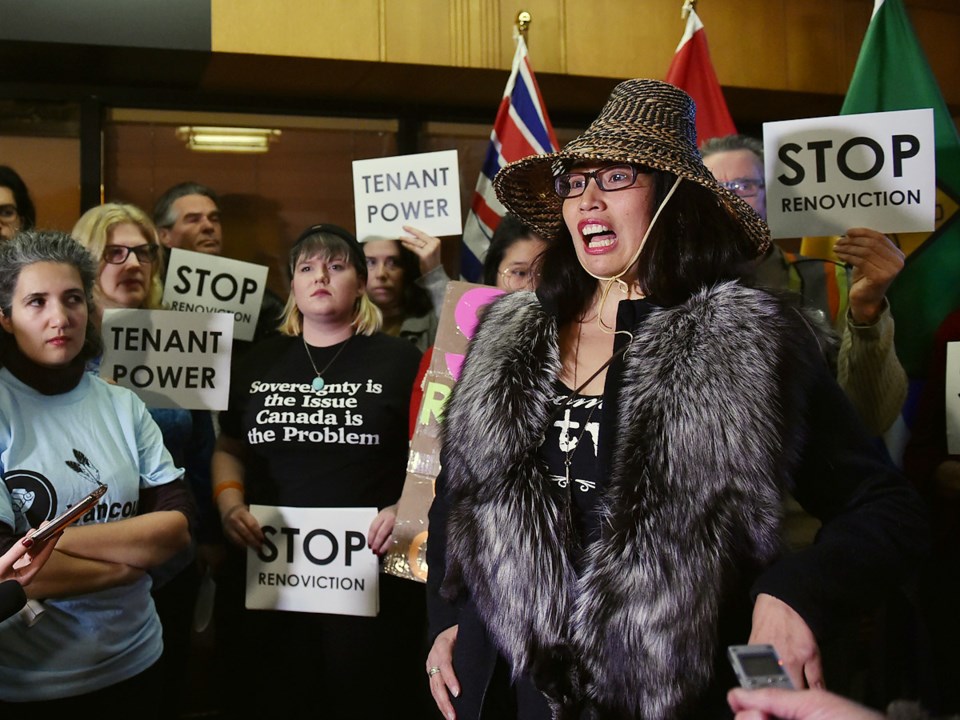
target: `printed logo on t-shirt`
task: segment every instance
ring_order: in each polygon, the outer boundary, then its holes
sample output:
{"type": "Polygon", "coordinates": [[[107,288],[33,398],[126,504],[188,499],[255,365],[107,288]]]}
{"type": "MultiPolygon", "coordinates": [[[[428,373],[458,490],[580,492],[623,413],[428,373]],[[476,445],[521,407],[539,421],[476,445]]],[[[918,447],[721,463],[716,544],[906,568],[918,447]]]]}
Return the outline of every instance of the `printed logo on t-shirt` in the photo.
{"type": "MultiPolygon", "coordinates": [[[[24,469],[10,470],[3,475],[3,480],[9,491],[16,520],[16,532],[24,532],[30,528],[37,528],[43,522],[54,518],[97,486],[101,485],[99,469],[80,450],[72,448],[73,459],[63,461],[78,477],[81,482],[65,482],[69,475],[59,482],[62,491],[58,493],[57,486],[46,476],[36,471],[24,469]]],[[[131,517],[137,513],[137,502],[109,505],[103,499],[98,506],[92,509],[79,520],[77,524],[110,518],[131,517]]]]}

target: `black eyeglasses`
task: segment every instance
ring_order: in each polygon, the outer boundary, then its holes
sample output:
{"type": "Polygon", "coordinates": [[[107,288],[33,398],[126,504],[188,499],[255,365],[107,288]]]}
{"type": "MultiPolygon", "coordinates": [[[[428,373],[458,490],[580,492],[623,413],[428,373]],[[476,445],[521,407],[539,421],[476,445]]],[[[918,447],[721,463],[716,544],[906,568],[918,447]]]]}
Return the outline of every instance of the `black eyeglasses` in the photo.
{"type": "Polygon", "coordinates": [[[619,164],[604,167],[590,172],[571,172],[560,175],[554,178],[554,191],[559,197],[564,199],[578,197],[584,193],[590,178],[593,178],[600,190],[607,192],[622,190],[632,186],[639,172],[637,167],[627,164],[619,164]]]}
{"type": "Polygon", "coordinates": [[[107,245],[104,247],[103,256],[104,261],[111,264],[124,264],[131,252],[135,255],[138,261],[143,264],[153,263],[157,260],[159,251],[159,246],[154,244],[145,244],[134,247],[130,247],[119,245],[107,245]]]}
{"type": "Polygon", "coordinates": [[[749,178],[738,178],[733,180],[720,182],[718,183],[740,197],[755,197],[765,186],[764,180],[749,178]]]}

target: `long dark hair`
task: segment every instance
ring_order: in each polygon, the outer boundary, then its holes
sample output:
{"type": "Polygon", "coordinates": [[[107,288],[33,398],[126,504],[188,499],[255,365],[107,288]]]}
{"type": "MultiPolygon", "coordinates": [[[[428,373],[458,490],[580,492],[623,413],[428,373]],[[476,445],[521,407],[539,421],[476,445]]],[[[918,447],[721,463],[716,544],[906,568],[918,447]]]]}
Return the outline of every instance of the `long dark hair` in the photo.
{"type": "Polygon", "coordinates": [[[395,240],[400,252],[400,265],[403,271],[403,291],[402,298],[404,315],[408,317],[420,317],[434,311],[432,300],[427,290],[415,281],[421,277],[419,257],[413,252],[405,247],[399,240],[395,240]]]}
{"type": "MultiPolygon", "coordinates": [[[[756,252],[755,245],[734,218],[729,215],[710,190],[694,182],[681,182],[661,213],[650,233],[638,262],[638,281],[646,296],[656,304],[669,307],[681,304],[699,289],[730,279],[741,279],[749,275],[756,252]]],[[[564,227],[556,240],[550,243],[542,258],[541,277],[538,293],[546,306],[556,309],[561,324],[578,318],[588,308],[599,282],[584,271],[579,262],[568,230],[564,227]]],[[[662,204],[677,176],[661,171],[649,171],[654,176],[653,211],[662,204]]]]}

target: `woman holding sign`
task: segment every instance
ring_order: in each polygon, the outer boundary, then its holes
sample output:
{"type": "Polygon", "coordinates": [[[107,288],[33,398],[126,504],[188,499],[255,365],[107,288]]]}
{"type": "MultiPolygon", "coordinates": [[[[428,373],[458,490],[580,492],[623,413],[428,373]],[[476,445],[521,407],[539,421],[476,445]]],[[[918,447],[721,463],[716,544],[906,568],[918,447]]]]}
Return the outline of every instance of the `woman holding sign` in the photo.
{"type": "MultiPolygon", "coordinates": [[[[194,539],[206,549],[200,562],[195,544],[161,567],[152,569],[153,588],[152,593],[163,625],[164,647],[162,662],[166,690],[160,698],[164,717],[179,717],[188,678],[191,634],[202,569],[199,565],[213,554],[213,545],[220,542],[219,521],[213,506],[210,488],[210,471],[215,435],[210,411],[175,408],[149,408],[149,412],[161,430],[164,443],[178,465],[185,469],[185,476],[198,509],[199,520],[194,539]]],[[[145,212],[131,204],[108,203],[86,211],[74,226],[72,234],[90,253],[97,263],[97,278],[94,290],[96,305],[95,324],[99,327],[104,309],[162,309],[164,265],[156,228],[145,212]]],[[[88,362],[88,370],[98,373],[101,357],[88,362]]]]}
{"type": "Polygon", "coordinates": [[[26,589],[32,609],[0,624],[0,716],[57,717],[76,714],[120,719],[136,706],[138,715],[157,717],[157,703],[144,701],[161,693],[161,679],[157,663],[162,649],[161,625],[151,597],[149,572],[189,545],[193,509],[182,474],[163,445],[160,431],[141,401],[129,390],[107,383],[84,371],[86,362],[99,353],[100,340],[91,323],[95,266],[85,249],[62,232],[22,232],[0,247],[0,431],[0,548],[6,548],[29,528],[38,526],[105,485],[107,489],[94,508],[63,532],[54,551],[26,589]]]}
{"type": "Polygon", "coordinates": [[[356,528],[368,541],[362,552],[382,555],[387,549],[406,472],[408,402],[420,354],[409,342],[380,333],[381,314],[366,294],[367,266],[362,248],[350,233],[334,225],[308,227],[290,252],[291,289],[280,337],[262,343],[245,356],[232,380],[230,409],[221,415],[221,432],[214,457],[214,493],[227,539],[236,546],[230,575],[218,584],[218,640],[224,655],[220,662],[225,682],[224,709],[253,714],[332,718],[425,717],[426,695],[417,671],[425,651],[423,584],[381,574],[378,617],[270,610],[244,611],[245,594],[276,577],[289,578],[286,568],[301,553],[308,555],[316,569],[293,580],[321,609],[327,598],[354,591],[345,541],[323,541],[324,528],[286,528],[282,543],[272,531],[267,537],[250,505],[302,508],[373,508],[381,510],[369,527],[356,528]],[[246,577],[247,548],[256,550],[271,570],[246,577]]]}
{"type": "Polygon", "coordinates": [[[433,644],[425,670],[437,705],[448,718],[701,718],[729,716],[724,694],[736,682],[724,659],[728,644],[775,644],[796,686],[824,684],[816,643],[842,612],[862,608],[882,585],[899,581],[926,547],[926,528],[917,496],[873,445],[822,359],[823,335],[786,300],[746,287],[738,278],[769,242],[767,227],[750,207],[715,181],[697,152],[693,101],[676,87],[650,79],[618,84],[597,120],[561,152],[519,160],[500,171],[494,185],[504,206],[547,240],[537,292],[510,293],[492,302],[482,319],[444,412],[442,468],[429,518],[428,597],[433,644]],[[787,487],[825,524],[815,545],[794,556],[782,555],[779,523],[782,494],[787,487]]]}
{"type": "Polygon", "coordinates": [[[373,302],[380,310],[383,317],[383,332],[409,340],[422,352],[434,343],[439,315],[449,278],[441,263],[441,240],[410,226],[404,226],[404,231],[410,234],[395,240],[367,240],[363,244],[368,274],[367,292],[373,302]]]}

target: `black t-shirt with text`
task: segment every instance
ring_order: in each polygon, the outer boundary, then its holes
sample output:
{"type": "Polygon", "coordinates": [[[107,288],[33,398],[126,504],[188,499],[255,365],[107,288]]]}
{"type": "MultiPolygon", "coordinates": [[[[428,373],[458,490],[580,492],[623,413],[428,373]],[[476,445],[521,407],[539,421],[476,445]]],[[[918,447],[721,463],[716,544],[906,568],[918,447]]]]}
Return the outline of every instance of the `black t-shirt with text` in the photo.
{"type": "Polygon", "coordinates": [[[245,481],[247,502],[298,507],[384,506],[398,501],[407,469],[409,400],[421,353],[407,341],[377,333],[372,336],[356,335],[346,342],[326,348],[311,347],[311,354],[327,385],[319,392],[310,385],[316,376],[301,337],[276,337],[257,344],[241,361],[231,382],[230,409],[219,416],[223,434],[241,440],[249,451],[245,481]]]}

